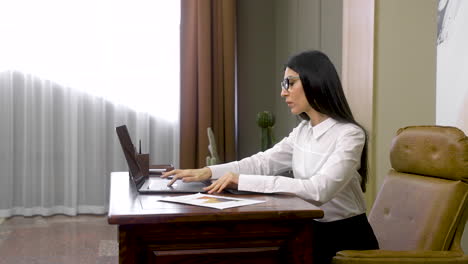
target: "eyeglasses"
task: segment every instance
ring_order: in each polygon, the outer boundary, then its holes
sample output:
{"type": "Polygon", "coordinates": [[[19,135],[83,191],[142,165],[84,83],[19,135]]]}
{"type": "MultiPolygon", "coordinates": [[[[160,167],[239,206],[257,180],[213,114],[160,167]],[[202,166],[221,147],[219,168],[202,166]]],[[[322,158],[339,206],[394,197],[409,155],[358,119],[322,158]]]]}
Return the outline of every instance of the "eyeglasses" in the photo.
{"type": "Polygon", "coordinates": [[[290,85],[289,81],[292,80],[300,79],[300,77],[298,76],[290,76],[286,78],[281,82],[281,87],[284,91],[289,92],[289,89],[290,85]]]}

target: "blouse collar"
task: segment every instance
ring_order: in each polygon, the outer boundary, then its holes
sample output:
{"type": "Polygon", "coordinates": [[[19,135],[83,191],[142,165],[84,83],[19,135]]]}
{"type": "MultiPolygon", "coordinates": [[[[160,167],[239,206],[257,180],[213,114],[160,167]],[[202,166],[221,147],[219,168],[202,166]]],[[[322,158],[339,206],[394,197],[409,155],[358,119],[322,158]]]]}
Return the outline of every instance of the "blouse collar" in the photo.
{"type": "Polygon", "coordinates": [[[327,119],[314,126],[311,125],[310,120],[308,123],[308,127],[310,130],[311,128],[313,133],[312,133],[314,138],[317,139],[323,135],[326,132],[335,124],[338,122],[334,119],[330,117],[327,118],[327,119]]]}

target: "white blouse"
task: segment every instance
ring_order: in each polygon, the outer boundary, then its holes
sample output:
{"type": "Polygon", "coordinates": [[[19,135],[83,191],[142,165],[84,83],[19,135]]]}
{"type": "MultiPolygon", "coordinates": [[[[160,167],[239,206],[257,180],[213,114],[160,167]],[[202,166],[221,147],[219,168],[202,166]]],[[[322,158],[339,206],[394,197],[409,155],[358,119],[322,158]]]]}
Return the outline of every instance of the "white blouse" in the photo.
{"type": "Polygon", "coordinates": [[[240,190],[267,193],[283,193],[296,195],[320,207],[324,212],[324,218],[317,220],[325,222],[340,220],[364,213],[366,209],[364,196],[360,186],[361,177],[357,170],[360,168],[360,161],[365,139],[365,135],[362,129],[351,123],[340,123],[329,117],[314,127],[307,121],[302,122],[285,138],[270,149],[241,160],[219,165],[209,166],[212,172],[212,178],[216,180],[228,172],[240,173],[238,188],[240,190]],[[292,169],[295,178],[280,176],[264,176],[268,175],[278,175],[292,169]]]}

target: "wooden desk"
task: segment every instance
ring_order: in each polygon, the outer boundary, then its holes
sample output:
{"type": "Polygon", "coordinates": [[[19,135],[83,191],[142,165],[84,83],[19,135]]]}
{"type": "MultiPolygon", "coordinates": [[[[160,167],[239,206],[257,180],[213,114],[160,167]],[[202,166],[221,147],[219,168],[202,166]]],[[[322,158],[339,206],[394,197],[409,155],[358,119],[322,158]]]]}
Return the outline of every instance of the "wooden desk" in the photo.
{"type": "Polygon", "coordinates": [[[246,264],[253,263],[257,264],[270,263],[312,263],[312,232],[311,223],[312,219],[323,217],[323,211],[299,198],[285,195],[242,195],[242,197],[267,201],[264,203],[222,210],[210,208],[164,202],[158,202],[157,199],[169,195],[140,195],[130,181],[127,172],[113,172],[111,178],[110,201],[108,219],[109,224],[117,224],[119,232],[119,263],[239,263],[246,264]]]}

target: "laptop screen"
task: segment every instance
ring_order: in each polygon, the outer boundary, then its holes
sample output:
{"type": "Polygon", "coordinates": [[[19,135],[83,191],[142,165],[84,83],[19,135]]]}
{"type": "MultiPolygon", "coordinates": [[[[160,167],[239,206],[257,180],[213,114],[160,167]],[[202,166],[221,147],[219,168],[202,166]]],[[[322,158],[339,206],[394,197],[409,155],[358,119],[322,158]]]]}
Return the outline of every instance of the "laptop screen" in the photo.
{"type": "Polygon", "coordinates": [[[127,125],[123,125],[115,128],[121,145],[128,165],[129,167],[130,175],[134,181],[138,188],[144,181],[144,176],[137,161],[137,152],[132,142],[126,126],[127,125]]]}

